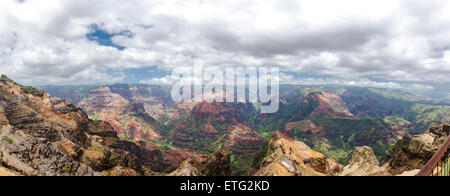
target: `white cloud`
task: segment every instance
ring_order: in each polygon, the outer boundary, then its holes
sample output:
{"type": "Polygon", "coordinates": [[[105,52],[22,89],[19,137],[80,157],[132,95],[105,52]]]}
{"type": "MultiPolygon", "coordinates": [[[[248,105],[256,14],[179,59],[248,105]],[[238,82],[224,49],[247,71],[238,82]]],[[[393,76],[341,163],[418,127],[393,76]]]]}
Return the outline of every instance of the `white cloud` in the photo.
{"type": "Polygon", "coordinates": [[[282,74],[281,79],[282,83],[286,84],[309,85],[341,85],[345,86],[364,87],[384,88],[391,89],[399,89],[419,91],[427,91],[434,90],[434,87],[427,85],[412,83],[387,82],[380,82],[371,80],[366,78],[356,79],[331,78],[325,78],[327,79],[310,77],[304,78],[296,78],[291,75],[282,74]]]}
{"type": "MultiPolygon", "coordinates": [[[[123,70],[155,65],[162,70],[170,70],[176,67],[190,67],[196,59],[201,59],[205,65],[218,66],[256,66],[279,65],[282,71],[329,76],[331,78],[345,78],[339,82],[353,81],[357,84],[375,85],[361,78],[377,78],[387,80],[409,82],[392,82],[398,84],[413,82],[423,86],[427,82],[450,83],[450,26],[450,2],[443,0],[420,0],[416,1],[394,0],[361,1],[357,0],[319,0],[315,1],[297,0],[246,1],[238,0],[113,0],[26,0],[22,2],[14,0],[1,0],[0,5],[0,70],[20,81],[32,84],[119,82],[124,79],[123,70]],[[112,38],[114,43],[127,48],[122,51],[112,47],[101,46],[85,37],[91,31],[93,24],[110,33],[130,32],[132,36],[117,35],[112,38]]],[[[391,86],[396,84],[376,83],[382,86],[391,86]]]]}

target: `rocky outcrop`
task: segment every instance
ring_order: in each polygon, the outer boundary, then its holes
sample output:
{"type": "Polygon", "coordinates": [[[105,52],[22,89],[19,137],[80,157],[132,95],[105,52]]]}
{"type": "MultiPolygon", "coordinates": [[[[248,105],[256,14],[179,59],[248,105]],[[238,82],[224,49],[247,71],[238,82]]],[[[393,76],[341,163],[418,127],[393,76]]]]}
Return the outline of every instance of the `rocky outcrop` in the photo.
{"type": "Polygon", "coordinates": [[[339,118],[337,117],[346,118],[355,118],[354,116],[349,110],[345,102],[338,96],[332,93],[330,93],[323,91],[321,91],[316,93],[312,93],[306,97],[305,102],[317,103],[317,106],[310,115],[315,116],[320,115],[324,115],[330,118],[339,118]]]}
{"type": "MultiPolygon", "coordinates": [[[[167,165],[162,161],[161,154],[156,151],[149,151],[130,142],[120,140],[114,130],[109,124],[102,121],[93,121],[80,109],[68,102],[45,93],[38,93],[34,90],[25,89],[21,86],[11,81],[0,81],[0,166],[19,175],[36,176],[88,176],[103,175],[102,171],[107,171],[117,167],[143,175],[152,174],[151,170],[164,170],[167,165]]],[[[121,172],[121,174],[126,173],[130,174],[133,172],[121,172]]]]}
{"type": "Polygon", "coordinates": [[[326,160],[328,165],[330,169],[330,173],[333,175],[337,175],[341,173],[343,171],[344,167],[344,165],[338,163],[335,159],[331,158],[329,158],[326,160]]]}
{"type": "Polygon", "coordinates": [[[365,146],[363,147],[357,147],[354,151],[352,155],[352,157],[348,165],[344,168],[342,174],[341,172],[341,176],[390,176],[390,174],[381,167],[379,166],[379,162],[376,157],[372,148],[365,146]]]}
{"type": "Polygon", "coordinates": [[[223,149],[213,154],[209,159],[202,163],[203,167],[200,167],[200,172],[208,176],[231,176],[232,174],[231,163],[230,154],[225,150],[223,149]]]}
{"type": "Polygon", "coordinates": [[[390,173],[394,175],[398,175],[404,172],[423,168],[425,165],[433,156],[445,141],[450,134],[450,124],[442,124],[444,125],[435,126],[428,130],[425,134],[414,136],[406,136],[396,144],[394,148],[391,153],[390,158],[386,165],[390,173]]]}
{"type": "Polygon", "coordinates": [[[16,173],[8,169],[1,166],[0,167],[0,176],[18,176],[16,173]]]}
{"type": "Polygon", "coordinates": [[[413,171],[407,171],[402,173],[402,174],[396,176],[415,176],[421,171],[419,170],[411,170],[413,171]]]}
{"type": "Polygon", "coordinates": [[[167,175],[170,176],[206,176],[200,172],[199,169],[194,166],[196,164],[194,160],[188,159],[183,162],[178,169],[167,175]]]}
{"type": "Polygon", "coordinates": [[[112,176],[138,176],[142,175],[140,174],[133,169],[129,168],[125,168],[120,166],[118,166],[112,169],[112,170],[108,172],[109,171],[104,172],[105,175],[112,176]]]}
{"type": "Polygon", "coordinates": [[[255,161],[254,165],[259,171],[254,175],[259,176],[320,176],[331,175],[332,172],[324,155],[312,150],[305,144],[301,142],[293,140],[284,135],[279,132],[275,132],[269,144],[261,153],[255,161]]]}
{"type": "Polygon", "coordinates": [[[168,176],[231,176],[232,172],[230,159],[230,155],[227,151],[222,149],[212,155],[205,161],[200,163],[195,161],[191,159],[184,161],[178,169],[170,174],[168,176]]]}
{"type": "Polygon", "coordinates": [[[7,167],[8,169],[25,176],[52,176],[67,175],[86,176],[101,175],[86,164],[83,163],[74,159],[69,155],[64,153],[63,150],[57,148],[49,142],[40,140],[40,139],[30,136],[22,131],[13,129],[11,126],[3,126],[1,129],[0,137],[3,138],[0,142],[0,160],[3,166],[7,167]]]}

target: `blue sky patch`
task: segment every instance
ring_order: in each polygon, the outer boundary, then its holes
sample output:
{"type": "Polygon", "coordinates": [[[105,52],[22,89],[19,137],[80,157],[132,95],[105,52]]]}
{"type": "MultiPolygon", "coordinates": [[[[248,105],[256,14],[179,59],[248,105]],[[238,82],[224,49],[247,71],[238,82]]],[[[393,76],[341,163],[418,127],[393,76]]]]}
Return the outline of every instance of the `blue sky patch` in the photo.
{"type": "Polygon", "coordinates": [[[92,25],[93,30],[94,31],[86,35],[88,39],[92,41],[96,41],[99,45],[117,48],[119,50],[124,50],[126,47],[118,45],[112,42],[112,37],[119,35],[129,34],[129,32],[125,31],[121,33],[117,34],[111,34],[101,29],[99,29],[97,25],[92,25]]]}

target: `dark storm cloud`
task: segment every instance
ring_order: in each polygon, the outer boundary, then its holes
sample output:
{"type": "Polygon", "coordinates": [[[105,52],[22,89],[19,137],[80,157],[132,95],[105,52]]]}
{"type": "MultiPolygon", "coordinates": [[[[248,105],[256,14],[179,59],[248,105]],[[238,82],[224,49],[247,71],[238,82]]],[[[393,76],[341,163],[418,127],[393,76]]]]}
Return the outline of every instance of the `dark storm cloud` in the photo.
{"type": "Polygon", "coordinates": [[[239,35],[228,31],[220,26],[208,27],[204,30],[202,36],[209,41],[216,50],[233,51],[239,51],[253,56],[264,57],[278,55],[295,55],[304,52],[318,52],[322,51],[335,52],[357,51],[366,44],[376,37],[382,37],[387,35],[389,30],[386,24],[350,24],[334,26],[312,31],[303,31],[301,26],[286,32],[281,32],[277,34],[270,34],[263,32],[254,34],[252,37],[246,38],[239,37],[239,35]]]}

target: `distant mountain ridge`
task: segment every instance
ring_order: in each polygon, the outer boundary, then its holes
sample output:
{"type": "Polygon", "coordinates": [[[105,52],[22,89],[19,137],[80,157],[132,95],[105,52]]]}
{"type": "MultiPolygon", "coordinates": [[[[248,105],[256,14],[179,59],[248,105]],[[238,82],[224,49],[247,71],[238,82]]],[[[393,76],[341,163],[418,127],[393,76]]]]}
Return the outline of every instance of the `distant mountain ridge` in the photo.
{"type": "MultiPolygon", "coordinates": [[[[142,145],[167,149],[183,149],[201,154],[209,154],[221,147],[227,146],[233,155],[239,157],[241,147],[237,148],[231,147],[229,142],[241,137],[245,140],[253,141],[252,153],[263,144],[263,140],[268,141],[275,131],[280,131],[295,139],[302,141],[309,145],[314,149],[341,162],[346,162],[349,153],[353,151],[353,147],[366,145],[373,148],[378,158],[383,159],[387,153],[399,139],[408,134],[419,134],[425,132],[430,126],[450,121],[450,106],[430,99],[397,90],[379,89],[375,88],[318,86],[310,87],[286,85],[281,86],[281,96],[280,110],[275,114],[260,115],[258,111],[258,105],[244,103],[231,105],[220,103],[207,104],[183,103],[173,103],[170,97],[170,88],[155,85],[135,84],[121,84],[117,85],[98,86],[40,87],[42,89],[63,98],[78,100],[77,105],[87,112],[91,118],[110,122],[122,138],[142,145]],[[201,108],[208,108],[212,111],[218,110],[239,112],[238,116],[234,115],[234,119],[230,120],[230,114],[226,112],[220,113],[216,116],[203,112],[201,108]],[[237,137],[225,134],[235,131],[233,126],[245,130],[243,135],[237,137]],[[108,94],[112,94],[118,98],[109,98],[111,102],[104,105],[97,105],[108,94]],[[99,89],[110,89],[103,94],[98,94],[99,89]],[[124,104],[113,104],[119,100],[123,100],[124,104]],[[201,138],[202,142],[190,139],[201,138]]],[[[236,167],[249,164],[248,160],[246,164],[241,162],[236,167]]]]}

